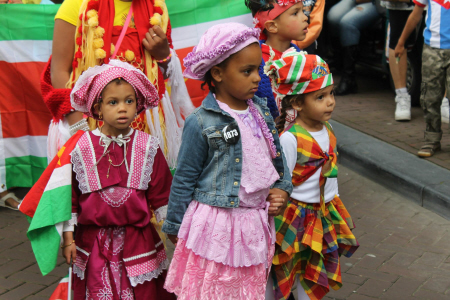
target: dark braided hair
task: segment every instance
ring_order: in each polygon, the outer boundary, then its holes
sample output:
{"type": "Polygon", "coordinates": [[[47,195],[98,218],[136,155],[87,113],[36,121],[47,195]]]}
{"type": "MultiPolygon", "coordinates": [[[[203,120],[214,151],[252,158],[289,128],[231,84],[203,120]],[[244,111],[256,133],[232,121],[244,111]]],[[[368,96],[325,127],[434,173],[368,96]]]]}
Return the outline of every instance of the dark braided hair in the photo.
{"type": "Polygon", "coordinates": [[[204,86],[207,85],[209,89],[212,93],[216,93],[215,88],[215,86],[213,84],[213,80],[210,69],[205,75],[205,80],[201,85],[201,89],[204,90],[204,86]]]}
{"type": "Polygon", "coordinates": [[[255,16],[257,12],[262,11],[266,11],[270,10],[274,8],[273,3],[277,3],[277,0],[245,0],[245,4],[251,11],[253,16],[255,16]]]}
{"type": "Polygon", "coordinates": [[[293,104],[298,104],[303,103],[304,99],[303,94],[299,94],[297,95],[288,95],[283,98],[281,102],[281,112],[280,116],[276,119],[276,127],[278,131],[278,133],[281,133],[285,128],[287,114],[286,110],[293,109],[293,104]]]}
{"type": "MultiPolygon", "coordinates": [[[[216,90],[214,84],[214,80],[211,73],[211,70],[208,70],[205,75],[205,79],[203,83],[201,85],[201,89],[204,90],[204,86],[207,85],[209,89],[212,93],[216,93],[216,90]]],[[[227,65],[229,60],[234,54],[233,54],[217,65],[215,65],[221,68],[226,68],[227,65]]]]}

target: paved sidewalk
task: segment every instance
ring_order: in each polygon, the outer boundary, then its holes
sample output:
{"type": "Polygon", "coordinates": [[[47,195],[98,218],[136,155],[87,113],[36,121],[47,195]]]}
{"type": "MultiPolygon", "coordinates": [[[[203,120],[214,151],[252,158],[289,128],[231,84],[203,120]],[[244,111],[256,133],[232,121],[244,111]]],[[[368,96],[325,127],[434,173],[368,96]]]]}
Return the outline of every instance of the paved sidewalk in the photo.
{"type": "Polygon", "coordinates": [[[344,286],[338,291],[332,291],[326,299],[341,299],[356,300],[377,299],[410,300],[417,299],[428,300],[450,299],[450,221],[443,218],[374,182],[369,180],[346,168],[340,166],[339,173],[339,185],[340,195],[353,218],[356,225],[354,232],[361,246],[351,259],[342,258],[342,275],[344,286]]]}
{"type": "MultiPolygon", "coordinates": [[[[342,274],[344,285],[340,291],[332,291],[326,299],[347,299],[351,300],[382,299],[403,300],[450,299],[450,222],[383,187],[340,165],[339,176],[340,194],[356,223],[355,233],[361,245],[353,258],[342,258],[342,274]]],[[[28,226],[25,217],[18,212],[0,208],[0,299],[5,300],[28,299],[39,300],[48,299],[61,278],[67,274],[68,267],[59,259],[59,266],[50,274],[44,277],[40,274],[25,233],[28,226]]]]}
{"type": "MultiPolygon", "coordinates": [[[[408,122],[397,122],[394,120],[395,102],[395,94],[391,89],[386,81],[382,79],[380,75],[370,70],[365,71],[367,74],[361,74],[364,70],[358,68],[358,93],[349,95],[336,97],[336,108],[332,117],[336,121],[391,144],[416,155],[422,144],[425,127],[422,109],[419,107],[412,107],[412,120],[408,122]]],[[[443,122],[442,127],[444,134],[441,142],[442,146],[442,151],[438,152],[432,157],[427,160],[445,168],[450,169],[450,135],[447,124],[443,122]]],[[[335,82],[339,82],[338,77],[335,82]]]]}

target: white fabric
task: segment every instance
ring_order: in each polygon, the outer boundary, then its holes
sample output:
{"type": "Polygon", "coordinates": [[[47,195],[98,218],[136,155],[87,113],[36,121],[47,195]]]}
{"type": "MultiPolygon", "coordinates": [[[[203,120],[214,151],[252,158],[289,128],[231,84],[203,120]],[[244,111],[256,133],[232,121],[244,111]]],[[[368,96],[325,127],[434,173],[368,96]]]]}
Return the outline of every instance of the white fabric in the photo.
{"type": "Polygon", "coordinates": [[[428,13],[427,17],[430,17],[430,24],[429,28],[428,28],[431,34],[430,40],[429,41],[429,45],[434,48],[440,48],[441,38],[440,34],[441,28],[441,5],[438,4],[431,0],[431,4],[429,8],[429,13],[431,13],[431,17],[428,13]]]}
{"type": "MultiPolygon", "coordinates": [[[[302,184],[294,187],[291,197],[299,201],[307,203],[320,203],[320,188],[319,183],[321,168],[319,168],[313,175],[302,184]]],[[[281,136],[280,140],[289,170],[291,175],[295,167],[297,159],[297,141],[295,136],[291,132],[286,132],[281,136]]],[[[329,151],[329,137],[325,125],[322,130],[317,132],[309,132],[313,138],[317,141],[324,153],[329,151]]],[[[325,185],[325,190],[324,194],[325,202],[331,201],[338,193],[338,189],[337,178],[328,178],[325,185]]]]}
{"type": "Polygon", "coordinates": [[[70,220],[66,221],[63,223],[63,227],[62,231],[65,232],[69,232],[67,231],[73,232],[74,230],[74,226],[78,225],[77,224],[77,220],[78,214],[76,213],[72,213],[72,218],[70,220]]]}
{"type": "Polygon", "coordinates": [[[184,119],[195,109],[188,92],[182,73],[181,63],[175,51],[171,50],[172,56],[167,69],[166,74],[168,77],[168,90],[170,90],[170,96],[167,90],[161,99],[161,103],[164,111],[165,138],[163,135],[159,118],[158,107],[146,112],[147,121],[151,135],[156,136],[160,141],[160,146],[164,153],[167,161],[170,168],[176,168],[178,154],[181,143],[181,139],[182,129],[184,125],[184,119]]]}
{"type": "Polygon", "coordinates": [[[159,208],[154,211],[155,216],[158,223],[166,219],[167,215],[167,212],[168,206],[166,205],[159,208]]]}
{"type": "Polygon", "coordinates": [[[71,136],[69,130],[69,125],[65,118],[63,121],[55,122],[51,121],[49,127],[47,143],[47,152],[48,164],[53,159],[61,148],[67,141],[71,136]]]}
{"type": "Polygon", "coordinates": [[[168,66],[168,85],[171,89],[171,94],[170,98],[176,117],[177,121],[182,128],[184,124],[184,120],[182,116],[186,117],[193,112],[195,108],[190,98],[185,82],[182,71],[181,63],[175,51],[176,50],[171,50],[172,56],[171,60],[168,66]]]}

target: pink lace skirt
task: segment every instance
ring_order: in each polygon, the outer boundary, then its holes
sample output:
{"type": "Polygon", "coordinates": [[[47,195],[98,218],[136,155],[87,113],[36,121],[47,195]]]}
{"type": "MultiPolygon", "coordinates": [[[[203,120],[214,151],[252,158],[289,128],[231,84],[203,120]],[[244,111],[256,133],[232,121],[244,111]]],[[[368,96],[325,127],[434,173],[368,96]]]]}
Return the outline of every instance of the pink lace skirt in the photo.
{"type": "MultiPolygon", "coordinates": [[[[265,264],[261,264],[248,267],[232,267],[206,259],[196,254],[191,250],[186,247],[186,243],[183,239],[179,239],[176,247],[171,265],[167,275],[164,287],[167,291],[174,293],[178,296],[178,300],[190,299],[197,300],[264,300],[268,269],[265,264]]],[[[268,252],[273,255],[274,246],[268,252]]]]}
{"type": "MultiPolygon", "coordinates": [[[[183,239],[187,249],[191,250],[196,254],[202,257],[215,262],[234,267],[248,267],[263,264],[267,267],[272,260],[268,260],[269,252],[269,245],[275,244],[275,232],[274,228],[273,217],[269,217],[265,209],[261,208],[247,208],[243,207],[235,208],[220,208],[207,205],[196,201],[192,201],[189,206],[185,214],[178,234],[178,238],[183,239]]],[[[265,203],[265,196],[263,199],[265,203]]]]}

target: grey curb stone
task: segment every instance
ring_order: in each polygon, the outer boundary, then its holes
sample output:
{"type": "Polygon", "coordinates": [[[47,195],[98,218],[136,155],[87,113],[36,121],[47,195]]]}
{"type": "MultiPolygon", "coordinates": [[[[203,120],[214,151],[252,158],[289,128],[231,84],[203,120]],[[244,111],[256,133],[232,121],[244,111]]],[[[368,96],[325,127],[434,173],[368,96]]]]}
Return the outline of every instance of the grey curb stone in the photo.
{"type": "Polygon", "coordinates": [[[339,162],[345,166],[385,186],[420,205],[440,215],[445,218],[450,219],[450,171],[411,154],[392,145],[365,134],[335,121],[331,121],[334,130],[337,138],[337,147],[340,155],[339,162]]]}

